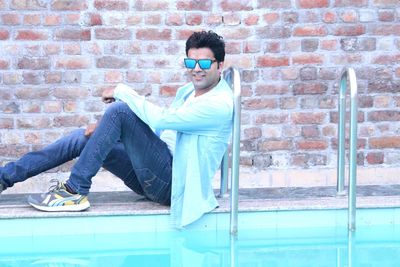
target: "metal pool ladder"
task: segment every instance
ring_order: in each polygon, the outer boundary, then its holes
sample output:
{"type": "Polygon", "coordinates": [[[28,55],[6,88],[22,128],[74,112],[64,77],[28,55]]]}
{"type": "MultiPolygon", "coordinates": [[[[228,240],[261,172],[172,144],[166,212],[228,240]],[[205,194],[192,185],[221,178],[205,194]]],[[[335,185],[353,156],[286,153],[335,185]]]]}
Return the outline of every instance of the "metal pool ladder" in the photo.
{"type": "MultiPolygon", "coordinates": [[[[230,224],[230,234],[236,234],[238,230],[238,198],[239,176],[239,170],[240,160],[239,156],[240,152],[240,132],[241,110],[241,87],[240,74],[237,68],[231,67],[223,71],[223,76],[233,90],[233,99],[234,103],[233,114],[232,138],[231,147],[232,145],[231,154],[231,179],[230,224]]],[[[228,188],[229,153],[229,146],[223,157],[221,164],[221,178],[220,197],[226,196],[228,188]]]]}
{"type": "Polygon", "coordinates": [[[349,231],[355,231],[356,209],[356,199],[357,153],[357,117],[358,113],[357,94],[357,84],[355,72],[353,68],[347,68],[342,71],[340,82],[339,103],[338,139],[338,147],[337,170],[337,195],[345,195],[344,187],[345,167],[345,132],[346,110],[346,103],[347,81],[349,81],[350,89],[350,128],[349,175],[348,198],[348,227],[349,231]]]}

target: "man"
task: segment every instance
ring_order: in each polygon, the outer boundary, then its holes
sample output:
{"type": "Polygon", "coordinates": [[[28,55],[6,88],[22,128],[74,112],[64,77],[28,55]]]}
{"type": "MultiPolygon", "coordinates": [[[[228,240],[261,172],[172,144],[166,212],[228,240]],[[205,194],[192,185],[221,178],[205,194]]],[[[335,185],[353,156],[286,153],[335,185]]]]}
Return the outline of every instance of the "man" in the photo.
{"type": "Polygon", "coordinates": [[[103,102],[110,103],[118,100],[109,107],[95,129],[78,130],[37,152],[30,152],[17,161],[9,163],[0,169],[0,191],[24,180],[79,156],[78,160],[72,169],[69,179],[64,182],[57,182],[47,193],[29,197],[28,202],[35,208],[45,211],[81,211],[90,207],[88,196],[92,178],[102,166],[123,180],[125,184],[135,192],[155,202],[171,206],[172,223],[177,227],[182,227],[193,222],[216,207],[217,203],[212,188],[212,179],[226,150],[231,129],[233,109],[232,94],[230,87],[221,77],[225,54],[225,47],[222,37],[211,31],[207,31],[192,33],[186,43],[186,53],[187,57],[184,61],[191,82],[180,88],[170,108],[161,108],[151,103],[127,86],[120,83],[115,89],[105,90],[102,95],[103,102]]]}

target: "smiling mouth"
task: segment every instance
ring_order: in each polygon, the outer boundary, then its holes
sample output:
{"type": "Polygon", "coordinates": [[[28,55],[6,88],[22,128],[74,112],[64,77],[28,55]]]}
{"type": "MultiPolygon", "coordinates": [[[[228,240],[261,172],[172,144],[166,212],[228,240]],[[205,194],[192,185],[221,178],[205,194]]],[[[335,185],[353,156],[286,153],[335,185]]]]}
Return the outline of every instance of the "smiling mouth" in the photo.
{"type": "Polygon", "coordinates": [[[192,75],[193,79],[197,80],[197,81],[201,80],[206,76],[204,75],[199,74],[195,75],[192,75]]]}

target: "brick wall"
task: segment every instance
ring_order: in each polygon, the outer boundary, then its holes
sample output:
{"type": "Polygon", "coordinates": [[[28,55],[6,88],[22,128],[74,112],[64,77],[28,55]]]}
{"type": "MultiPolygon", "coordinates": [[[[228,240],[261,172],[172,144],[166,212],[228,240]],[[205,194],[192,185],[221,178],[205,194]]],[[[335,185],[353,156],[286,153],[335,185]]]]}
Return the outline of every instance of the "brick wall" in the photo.
{"type": "Polygon", "coordinates": [[[226,64],[240,66],[243,82],[243,105],[241,162],[243,166],[253,167],[258,170],[269,168],[331,168],[336,165],[338,80],[343,67],[350,66],[356,69],[359,89],[359,141],[358,164],[366,166],[400,166],[400,28],[400,0],[243,0],[202,1],[165,0],[153,1],[111,0],[0,0],[0,164],[14,159],[31,150],[39,148],[72,130],[97,120],[106,106],[99,99],[102,90],[123,81],[162,105],[170,103],[177,88],[187,81],[182,63],[185,40],[195,30],[212,29],[225,37],[228,52],[226,64]]]}

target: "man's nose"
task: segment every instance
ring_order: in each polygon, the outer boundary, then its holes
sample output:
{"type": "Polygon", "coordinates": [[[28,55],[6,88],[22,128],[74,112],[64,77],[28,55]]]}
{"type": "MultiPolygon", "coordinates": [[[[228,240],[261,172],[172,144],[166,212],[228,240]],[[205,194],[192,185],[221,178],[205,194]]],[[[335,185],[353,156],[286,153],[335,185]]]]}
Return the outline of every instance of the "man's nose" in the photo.
{"type": "Polygon", "coordinates": [[[196,62],[195,67],[193,70],[197,72],[198,72],[203,70],[200,68],[199,62],[196,62]]]}

